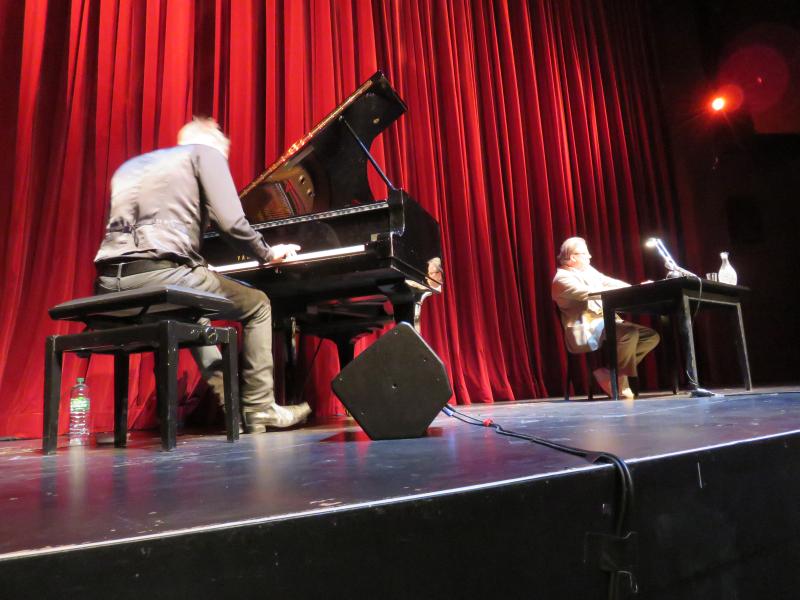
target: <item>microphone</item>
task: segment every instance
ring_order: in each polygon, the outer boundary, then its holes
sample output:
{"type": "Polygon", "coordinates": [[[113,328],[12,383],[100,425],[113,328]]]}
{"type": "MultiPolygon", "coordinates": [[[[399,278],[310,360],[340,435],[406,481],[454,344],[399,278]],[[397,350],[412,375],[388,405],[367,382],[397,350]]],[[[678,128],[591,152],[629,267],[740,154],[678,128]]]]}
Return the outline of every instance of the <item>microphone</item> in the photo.
{"type": "Polygon", "coordinates": [[[667,278],[674,278],[684,276],[698,277],[696,274],[678,265],[665,246],[660,238],[651,237],[645,242],[645,246],[651,248],[656,248],[656,249],[664,261],[664,264],[667,271],[667,278]]]}

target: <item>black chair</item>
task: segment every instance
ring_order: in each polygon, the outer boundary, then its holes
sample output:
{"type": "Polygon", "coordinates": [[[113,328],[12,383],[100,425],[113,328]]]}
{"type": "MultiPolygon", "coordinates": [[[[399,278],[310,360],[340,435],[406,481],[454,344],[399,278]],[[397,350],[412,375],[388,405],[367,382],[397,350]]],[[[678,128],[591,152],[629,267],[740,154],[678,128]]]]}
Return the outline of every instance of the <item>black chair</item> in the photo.
{"type": "MultiPolygon", "coordinates": [[[[564,330],[561,318],[561,312],[558,305],[554,303],[558,327],[561,332],[563,349],[566,357],[566,367],[564,385],[564,398],[567,402],[570,396],[569,392],[572,375],[572,362],[580,356],[585,356],[588,364],[589,373],[589,381],[586,386],[589,401],[593,400],[593,387],[596,383],[591,373],[596,368],[608,366],[608,353],[604,351],[605,345],[603,344],[595,351],[579,354],[570,353],[567,348],[564,330]]],[[[672,393],[677,395],[678,385],[678,377],[676,363],[673,357],[671,364],[672,393]]],[[[635,398],[639,398],[640,387],[638,377],[629,377],[629,384],[635,398]]],[[[669,330],[668,323],[661,330],[669,330]]]]}
{"type": "Polygon", "coordinates": [[[585,357],[589,368],[589,380],[586,384],[586,388],[589,402],[594,399],[593,388],[595,384],[594,379],[591,372],[596,368],[607,365],[604,357],[603,346],[594,351],[578,354],[571,353],[567,348],[564,329],[561,318],[561,312],[557,304],[558,303],[554,303],[555,311],[557,320],[558,328],[561,333],[563,351],[564,349],[566,367],[564,381],[564,401],[570,401],[570,385],[572,382],[572,374],[573,368],[572,363],[581,357],[585,357]]]}
{"type": "Polygon", "coordinates": [[[114,445],[123,448],[127,440],[129,354],[152,351],[156,354],[156,386],[162,448],[168,451],[176,448],[177,418],[177,369],[179,348],[220,344],[223,357],[223,372],[227,438],[231,443],[239,437],[239,405],[237,359],[237,333],[235,328],[202,325],[197,322],[201,317],[212,317],[231,307],[232,303],[221,295],[168,285],[144,288],[77,299],[57,305],[48,311],[53,319],[79,321],[87,324],[87,331],[76,334],[50,336],[46,339],[43,450],[47,455],[55,452],[57,444],[63,352],[74,352],[83,357],[96,353],[114,355],[114,445]]]}

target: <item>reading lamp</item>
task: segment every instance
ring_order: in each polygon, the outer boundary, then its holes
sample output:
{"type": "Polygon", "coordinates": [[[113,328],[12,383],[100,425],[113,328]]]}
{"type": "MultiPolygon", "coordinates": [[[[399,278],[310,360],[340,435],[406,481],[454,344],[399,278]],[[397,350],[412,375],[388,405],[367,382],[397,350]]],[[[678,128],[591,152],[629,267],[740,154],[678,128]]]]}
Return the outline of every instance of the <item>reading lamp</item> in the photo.
{"type": "Polygon", "coordinates": [[[649,248],[655,248],[658,252],[664,261],[664,264],[667,271],[667,278],[674,278],[684,276],[688,276],[697,277],[697,275],[678,265],[669,252],[660,238],[652,237],[645,242],[645,246],[649,248]]]}

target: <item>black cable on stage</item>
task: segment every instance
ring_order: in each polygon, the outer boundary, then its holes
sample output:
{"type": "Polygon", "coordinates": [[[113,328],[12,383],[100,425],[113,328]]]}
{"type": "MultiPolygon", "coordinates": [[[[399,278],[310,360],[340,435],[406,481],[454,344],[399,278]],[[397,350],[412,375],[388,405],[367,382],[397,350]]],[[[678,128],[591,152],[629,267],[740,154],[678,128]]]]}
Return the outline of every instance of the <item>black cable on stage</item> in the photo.
{"type": "MultiPolygon", "coordinates": [[[[619,508],[616,515],[615,530],[615,536],[620,539],[624,538],[630,533],[626,527],[629,512],[632,508],[634,500],[634,488],[632,476],[628,467],[624,460],[612,453],[601,451],[592,451],[557,443],[546,439],[509,430],[496,423],[491,419],[479,419],[463,413],[446,404],[441,410],[444,414],[467,424],[491,429],[501,435],[527,441],[575,456],[583,458],[592,464],[603,463],[611,464],[615,469],[619,477],[621,487],[620,491],[619,508]]],[[[618,579],[621,571],[611,572],[611,578],[609,584],[609,598],[612,600],[617,597],[618,579]]],[[[631,589],[635,592],[638,587],[631,573],[627,573],[630,580],[631,589]]]]}

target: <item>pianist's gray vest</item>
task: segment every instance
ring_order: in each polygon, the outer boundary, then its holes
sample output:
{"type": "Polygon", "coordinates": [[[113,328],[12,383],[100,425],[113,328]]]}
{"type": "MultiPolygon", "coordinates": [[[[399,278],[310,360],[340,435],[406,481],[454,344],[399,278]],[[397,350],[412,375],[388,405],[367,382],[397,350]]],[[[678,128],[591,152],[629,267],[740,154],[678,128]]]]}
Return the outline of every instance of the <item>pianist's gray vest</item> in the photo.
{"type": "Polygon", "coordinates": [[[239,249],[257,259],[268,260],[270,250],[259,233],[254,231],[245,218],[224,156],[217,150],[208,146],[194,144],[158,150],[133,158],[122,165],[112,177],[110,211],[104,239],[95,258],[95,263],[107,263],[138,259],[166,259],[194,266],[206,264],[200,254],[201,233],[212,220],[224,236],[239,249]]]}

